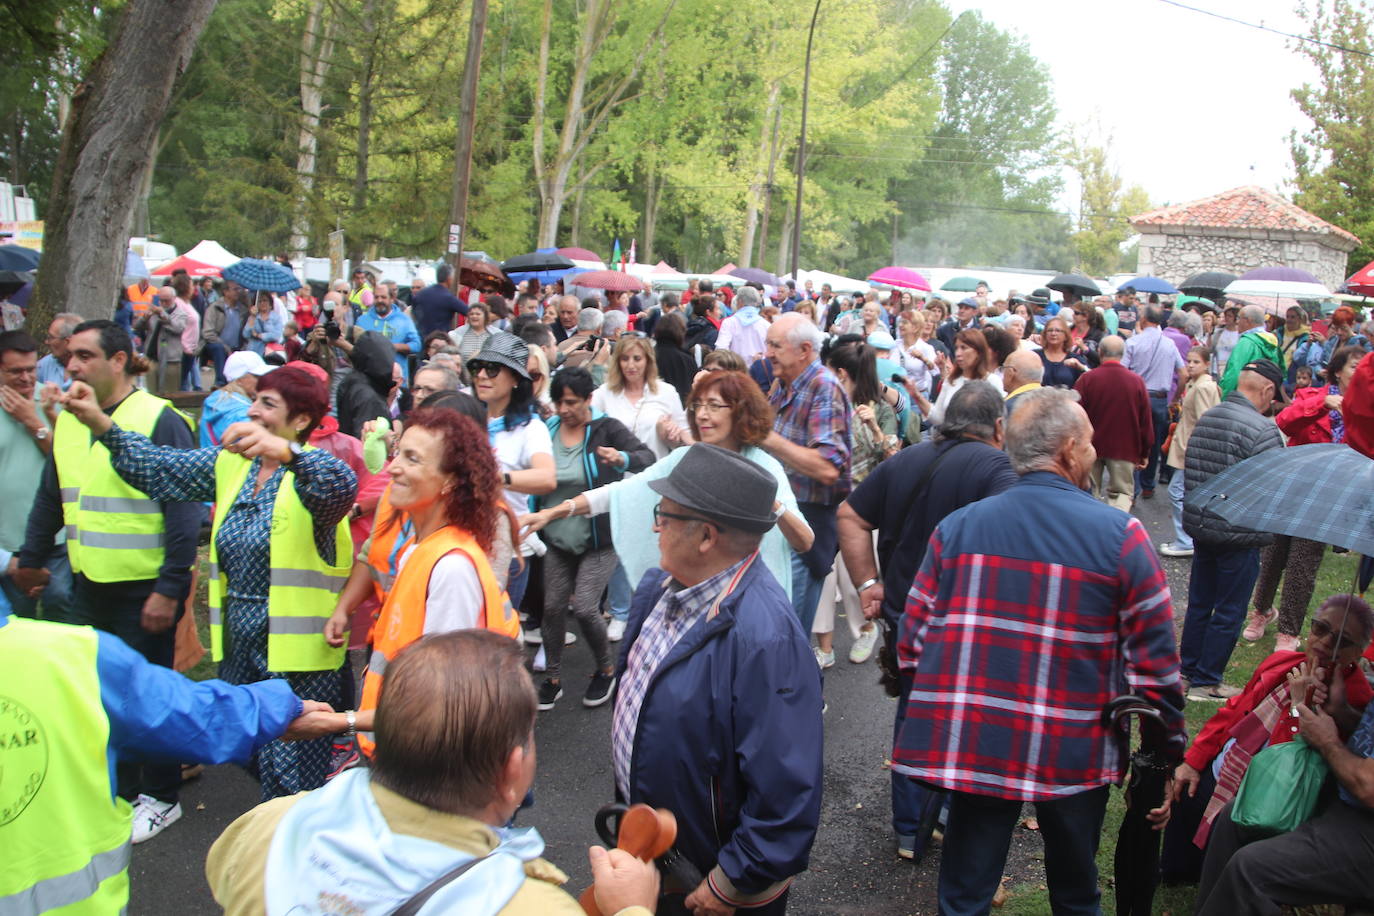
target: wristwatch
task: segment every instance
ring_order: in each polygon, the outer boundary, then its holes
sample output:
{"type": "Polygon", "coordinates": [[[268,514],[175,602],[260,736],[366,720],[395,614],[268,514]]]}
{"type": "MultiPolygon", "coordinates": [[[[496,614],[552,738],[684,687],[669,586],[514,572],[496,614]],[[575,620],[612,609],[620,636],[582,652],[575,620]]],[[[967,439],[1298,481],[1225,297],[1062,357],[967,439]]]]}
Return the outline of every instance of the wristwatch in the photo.
{"type": "Polygon", "coordinates": [[[351,709],[345,712],[345,716],[347,724],[347,729],[345,733],[346,739],[351,740],[355,738],[357,733],[356,726],[356,711],[351,709]]]}
{"type": "Polygon", "coordinates": [[[50,434],[50,429],[45,425],[40,425],[40,427],[31,431],[34,439],[41,442],[49,438],[50,434]]]}
{"type": "Polygon", "coordinates": [[[879,582],[879,578],[870,578],[861,584],[856,589],[856,593],[861,593],[879,582]]]}
{"type": "Polygon", "coordinates": [[[504,486],[509,487],[512,485],[511,476],[510,472],[502,472],[502,479],[504,486]]]}
{"type": "Polygon", "coordinates": [[[283,464],[292,465],[304,452],[304,448],[297,442],[288,442],[288,446],[289,456],[283,464]]]}

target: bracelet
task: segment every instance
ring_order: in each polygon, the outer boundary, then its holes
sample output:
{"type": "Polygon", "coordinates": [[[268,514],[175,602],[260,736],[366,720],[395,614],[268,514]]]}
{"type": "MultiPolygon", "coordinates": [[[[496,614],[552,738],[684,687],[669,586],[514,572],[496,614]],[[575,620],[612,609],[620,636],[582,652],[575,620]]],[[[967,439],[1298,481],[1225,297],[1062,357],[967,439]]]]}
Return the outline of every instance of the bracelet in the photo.
{"type": "Polygon", "coordinates": [[[563,518],[571,518],[575,514],[576,506],[574,499],[568,499],[561,505],[567,507],[567,513],[563,518]]]}
{"type": "Polygon", "coordinates": [[[345,712],[345,715],[348,727],[345,733],[346,738],[350,740],[355,739],[357,734],[356,723],[356,711],[351,709],[345,712]]]}
{"type": "Polygon", "coordinates": [[[861,593],[879,582],[879,578],[873,577],[860,584],[856,589],[856,593],[861,593]]]}

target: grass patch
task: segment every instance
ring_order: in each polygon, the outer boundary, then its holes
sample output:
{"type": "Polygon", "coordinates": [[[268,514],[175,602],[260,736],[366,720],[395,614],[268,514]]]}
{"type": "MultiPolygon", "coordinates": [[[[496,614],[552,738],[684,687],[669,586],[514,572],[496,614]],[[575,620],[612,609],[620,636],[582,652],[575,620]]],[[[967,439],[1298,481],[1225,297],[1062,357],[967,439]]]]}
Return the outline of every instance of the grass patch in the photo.
{"type": "MultiPolygon", "coordinates": [[[[1124,792],[1114,787],[1108,803],[1097,861],[1104,913],[1115,913],[1113,877],[1116,842],[1125,808],[1124,792]]],[[[1351,591],[1360,556],[1351,554],[1334,554],[1329,549],[1324,556],[1308,611],[1309,615],[1330,595],[1351,591]]],[[[1226,669],[1225,682],[1237,686],[1245,686],[1261,661],[1273,652],[1276,632],[1272,625],[1265,637],[1256,643],[1239,640],[1226,669]]],[[[1049,896],[1042,877],[1037,881],[1026,881],[1008,887],[1009,895],[1005,904],[993,912],[1003,916],[1038,916],[1050,912],[1049,896]]],[[[1197,888],[1190,886],[1158,888],[1155,897],[1154,912],[1163,916],[1177,916],[1193,913],[1197,888]]],[[[1185,706],[1185,717],[1190,738],[1195,735],[1220,706],[1214,703],[1190,702],[1185,706]]],[[[1186,596],[1176,596],[1176,607],[1186,608],[1186,596]]],[[[1325,912],[1316,909],[1299,911],[1305,913],[1325,912]]]]}

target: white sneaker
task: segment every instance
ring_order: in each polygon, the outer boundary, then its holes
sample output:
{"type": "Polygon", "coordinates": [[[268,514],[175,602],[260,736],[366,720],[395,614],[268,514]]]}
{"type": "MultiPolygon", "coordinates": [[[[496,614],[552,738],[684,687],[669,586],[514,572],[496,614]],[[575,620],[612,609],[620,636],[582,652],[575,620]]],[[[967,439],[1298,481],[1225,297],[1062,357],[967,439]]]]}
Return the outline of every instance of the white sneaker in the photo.
{"type": "Polygon", "coordinates": [[[534,657],[531,664],[532,671],[537,672],[544,672],[546,669],[546,656],[544,647],[541,644],[534,657]]]}
{"type": "Polygon", "coordinates": [[[867,630],[861,631],[858,637],[854,642],[848,655],[850,663],[862,664],[868,661],[873,652],[878,634],[875,626],[867,630]]]}
{"type": "Polygon", "coordinates": [[[617,642],[622,640],[626,629],[626,621],[613,618],[609,623],[607,629],[607,634],[609,642],[617,642]]]}
{"type": "Polygon", "coordinates": [[[1192,557],[1194,553],[1193,548],[1184,548],[1179,546],[1173,542],[1166,542],[1159,545],[1158,551],[1161,555],[1166,557],[1181,558],[1192,557]]]}
{"type": "Polygon", "coordinates": [[[543,640],[542,635],[539,629],[522,629],[522,639],[525,644],[534,645],[542,645],[543,640]]]}
{"type": "Polygon", "coordinates": [[[565,630],[565,645],[571,645],[577,642],[577,636],[571,629],[565,630]]]}
{"type": "Polygon", "coordinates": [[[829,652],[824,652],[817,645],[813,651],[818,664],[821,669],[826,669],[835,665],[835,657],[833,651],[829,652]]]}
{"type": "Polygon", "coordinates": [[[182,809],[179,802],[167,803],[140,793],[134,806],[131,843],[137,844],[147,841],[178,820],[182,815],[182,809]]]}

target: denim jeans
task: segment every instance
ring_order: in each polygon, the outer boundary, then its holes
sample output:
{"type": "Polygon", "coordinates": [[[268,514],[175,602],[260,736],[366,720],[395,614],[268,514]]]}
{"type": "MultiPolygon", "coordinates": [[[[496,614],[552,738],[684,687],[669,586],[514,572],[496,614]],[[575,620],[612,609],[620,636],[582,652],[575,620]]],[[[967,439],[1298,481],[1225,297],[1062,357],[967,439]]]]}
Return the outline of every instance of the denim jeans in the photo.
{"type": "Polygon", "coordinates": [[[53,622],[70,623],[73,578],[66,546],[62,544],[56,547],[44,565],[50,574],[50,580],[38,599],[30,598],[19,590],[7,576],[0,577],[0,586],[13,611],[17,616],[37,618],[40,601],[43,609],[42,619],[53,622]]]}
{"type": "Polygon", "coordinates": [[[1169,483],[1168,492],[1171,504],[1172,516],[1175,532],[1174,545],[1183,549],[1193,549],[1193,539],[1185,531],[1183,525],[1183,503],[1185,494],[1184,483],[1184,472],[1180,469],[1175,469],[1175,473],[1169,483]]]}
{"type": "Polygon", "coordinates": [[[202,358],[207,358],[213,362],[215,377],[214,385],[220,387],[228,383],[223,373],[228,354],[224,344],[206,342],[203,348],[202,358]]]}
{"type": "MultiPolygon", "coordinates": [[[[899,837],[915,837],[921,830],[922,812],[927,803],[933,803],[930,797],[933,790],[910,777],[893,770],[890,774],[893,831],[899,837]]],[[[899,695],[897,699],[893,735],[893,745],[897,744],[905,719],[914,673],[909,670],[900,670],[899,675],[899,695]]],[[[889,647],[895,646],[895,637],[888,640],[889,647]]],[[[943,803],[948,804],[947,794],[943,803]]]]}
{"type": "Polygon", "coordinates": [[[821,590],[826,577],[824,575],[817,577],[810,570],[802,555],[792,551],[792,601],[794,610],[802,626],[804,633],[810,634],[815,618],[821,594],[821,590]]]}
{"type": "Polygon", "coordinates": [[[525,557],[522,565],[518,556],[511,560],[507,583],[507,593],[513,607],[519,610],[529,579],[531,557],[525,557]]]}
{"type": "Polygon", "coordinates": [[[633,591],[623,564],[618,563],[608,583],[608,603],[612,618],[623,622],[627,620],[633,591]]]}
{"type": "MultiPolygon", "coordinates": [[[[1022,801],[952,792],[938,883],[939,912],[944,916],[968,916],[987,914],[1001,879],[1011,837],[1022,808],[1022,801]]],[[[1052,912],[1059,916],[1100,914],[1100,894],[1095,860],[1110,786],[1102,786],[1072,796],[1035,804],[1044,845],[1046,875],[1052,912]]]]}
{"type": "Polygon", "coordinates": [[[181,364],[180,391],[193,391],[202,390],[200,378],[199,361],[196,355],[188,353],[183,353],[181,364]]]}
{"type": "Polygon", "coordinates": [[[1168,473],[1163,468],[1161,452],[1162,443],[1168,435],[1169,419],[1169,400],[1167,393],[1162,395],[1149,394],[1150,408],[1154,430],[1154,442],[1150,452],[1148,463],[1144,470],[1136,472],[1137,490],[1154,490],[1158,476],[1168,477],[1168,473]]]}
{"type": "Polygon", "coordinates": [[[1212,686],[1220,684],[1227,664],[1243,627],[1251,593],[1259,572],[1259,550],[1254,548],[1219,550],[1195,542],[1190,577],[1187,609],[1180,643],[1181,673],[1191,686],[1212,686]]]}

